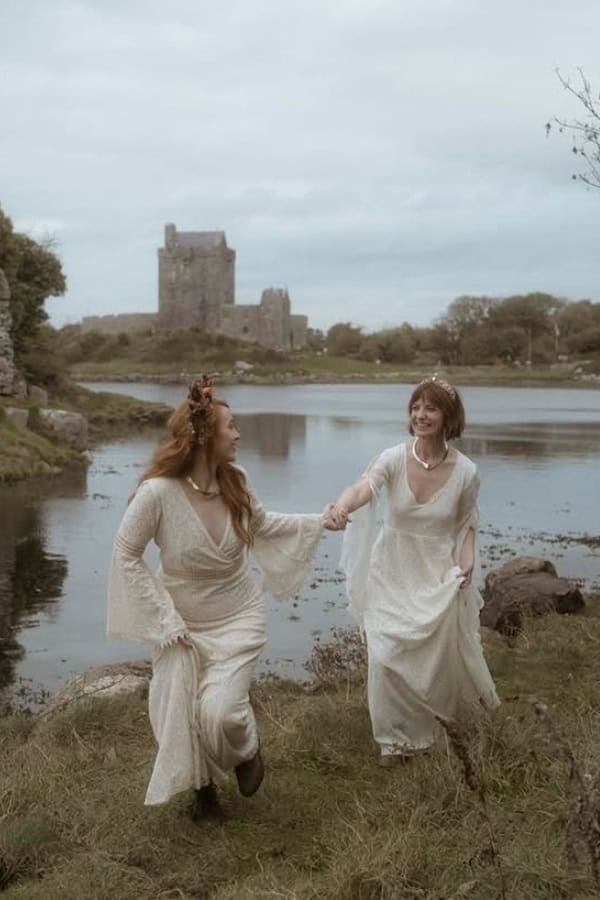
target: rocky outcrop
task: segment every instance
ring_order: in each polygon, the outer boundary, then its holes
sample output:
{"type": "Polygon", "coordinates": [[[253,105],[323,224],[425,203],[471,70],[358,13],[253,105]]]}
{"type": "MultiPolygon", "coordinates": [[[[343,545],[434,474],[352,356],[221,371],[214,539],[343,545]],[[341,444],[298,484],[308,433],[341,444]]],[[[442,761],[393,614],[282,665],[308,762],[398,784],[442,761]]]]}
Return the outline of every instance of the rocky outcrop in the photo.
{"type": "Polygon", "coordinates": [[[123,662],[93,667],[68,679],[58,692],[49,699],[44,710],[44,717],[60,710],[74,702],[96,698],[103,698],[138,692],[144,692],[147,688],[150,680],[152,668],[149,660],[123,662]]]}
{"type": "Polygon", "coordinates": [[[15,427],[22,430],[28,428],[29,410],[17,407],[4,407],[4,414],[7,420],[15,427]]]}
{"type": "Polygon", "coordinates": [[[87,449],[89,445],[88,428],[88,423],[86,418],[80,414],[71,411],[49,408],[41,408],[39,412],[39,419],[44,433],[74,449],[80,451],[87,449]]]}
{"type": "Polygon", "coordinates": [[[48,407],[48,394],[46,390],[38,386],[32,385],[27,385],[27,397],[34,405],[41,407],[48,407]]]}
{"type": "Polygon", "coordinates": [[[522,630],[524,619],[527,615],[543,615],[554,611],[561,614],[578,612],[584,608],[585,604],[581,591],[575,582],[559,577],[553,564],[549,561],[533,557],[519,557],[487,575],[484,592],[484,605],[480,617],[481,625],[507,635],[515,635],[522,630]]]}
{"type": "Polygon", "coordinates": [[[15,374],[14,355],[13,346],[10,332],[12,321],[10,306],[10,290],[4,272],[0,268],[0,395],[12,395],[14,391],[15,374]]]}

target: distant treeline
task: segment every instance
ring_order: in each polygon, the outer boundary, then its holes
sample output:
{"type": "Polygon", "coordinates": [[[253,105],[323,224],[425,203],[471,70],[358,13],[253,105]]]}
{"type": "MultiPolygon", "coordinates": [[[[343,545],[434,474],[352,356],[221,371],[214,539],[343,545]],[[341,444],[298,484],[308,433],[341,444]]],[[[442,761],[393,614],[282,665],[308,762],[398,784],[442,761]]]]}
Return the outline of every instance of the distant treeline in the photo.
{"type": "Polygon", "coordinates": [[[333,325],[323,340],[328,354],[389,363],[409,363],[425,359],[436,359],[447,365],[521,364],[550,364],[564,357],[600,361],[600,303],[587,300],[567,301],[542,292],[503,298],[479,296],[462,296],[451,302],[445,313],[429,327],[417,327],[407,323],[367,334],[362,327],[348,322],[333,325]]]}
{"type": "Polygon", "coordinates": [[[538,293],[501,299],[484,297],[459,297],[450,304],[444,314],[431,326],[419,327],[406,323],[369,333],[358,325],[346,322],[333,325],[326,334],[310,331],[309,347],[290,355],[195,328],[113,334],[85,330],[79,325],[69,325],[57,330],[43,325],[29,342],[29,351],[24,358],[27,375],[38,384],[59,381],[62,374],[82,363],[105,364],[122,360],[143,365],[170,365],[199,370],[232,368],[237,360],[244,360],[259,367],[278,368],[282,362],[326,351],[328,356],[391,364],[466,366],[473,365],[518,364],[548,365],[567,358],[570,362],[586,360],[591,371],[600,371],[600,304],[586,300],[570,302],[545,294],[538,293]]]}

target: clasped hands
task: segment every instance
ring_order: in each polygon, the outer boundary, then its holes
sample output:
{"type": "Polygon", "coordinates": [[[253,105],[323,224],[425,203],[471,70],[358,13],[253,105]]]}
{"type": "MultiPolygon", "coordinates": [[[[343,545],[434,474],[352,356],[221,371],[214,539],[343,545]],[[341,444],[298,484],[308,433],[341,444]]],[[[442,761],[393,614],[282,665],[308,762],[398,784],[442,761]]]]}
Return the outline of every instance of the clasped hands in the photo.
{"type": "Polygon", "coordinates": [[[344,530],[351,519],[349,512],[342,506],[337,503],[333,502],[326,505],[323,510],[324,521],[324,525],[327,530],[334,531],[339,531],[344,530]]]}

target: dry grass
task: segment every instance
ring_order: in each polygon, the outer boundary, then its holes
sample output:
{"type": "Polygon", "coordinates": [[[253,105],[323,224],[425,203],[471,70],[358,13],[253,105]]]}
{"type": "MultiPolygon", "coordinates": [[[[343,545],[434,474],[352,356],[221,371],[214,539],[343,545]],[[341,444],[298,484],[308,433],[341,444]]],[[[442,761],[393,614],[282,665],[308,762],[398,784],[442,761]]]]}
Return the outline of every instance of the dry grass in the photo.
{"type": "Polygon", "coordinates": [[[351,651],[332,655],[340,677],[310,692],[290,683],[259,683],[255,692],[268,769],[264,790],[246,802],[229,786],[223,799],[229,816],[224,828],[194,826],[187,815],[188,796],[160,808],[143,808],[142,798],[154,751],[143,698],[132,698],[74,706],[39,723],[17,716],[0,722],[0,884],[9,900],[149,900],[153,898],[204,898],[212,900],[442,900],[466,897],[484,900],[523,900],[599,897],[591,860],[597,817],[597,774],[600,770],[600,714],[597,701],[600,672],[600,619],[553,617],[533,622],[511,648],[501,644],[490,649],[491,664],[505,702],[496,715],[459,736],[468,755],[470,787],[453,739],[442,742],[432,755],[392,771],[377,768],[363,692],[351,651]],[[572,756],[587,793],[583,806],[572,799],[572,756]],[[541,719],[531,701],[532,693],[545,705],[541,719]],[[576,832],[583,848],[569,851],[576,832]]]}

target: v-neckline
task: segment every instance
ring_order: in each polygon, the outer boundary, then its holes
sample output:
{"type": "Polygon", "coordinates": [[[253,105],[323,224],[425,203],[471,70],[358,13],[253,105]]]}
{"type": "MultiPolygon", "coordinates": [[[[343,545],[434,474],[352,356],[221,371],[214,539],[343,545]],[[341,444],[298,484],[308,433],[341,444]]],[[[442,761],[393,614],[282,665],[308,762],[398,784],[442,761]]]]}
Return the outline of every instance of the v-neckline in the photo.
{"type": "Polygon", "coordinates": [[[415,505],[419,507],[427,506],[436,500],[446,488],[453,478],[458,467],[459,459],[459,452],[455,450],[456,456],[455,461],[450,474],[445,481],[427,500],[422,502],[418,501],[409,481],[408,472],[408,443],[404,443],[404,478],[406,487],[415,505]]]}
{"type": "Polygon", "coordinates": [[[230,528],[230,513],[227,509],[225,526],[221,540],[217,542],[206,525],[198,511],[194,507],[183,485],[179,479],[175,479],[188,507],[195,520],[199,523],[203,531],[216,550],[221,550],[224,544],[230,528]]]}

